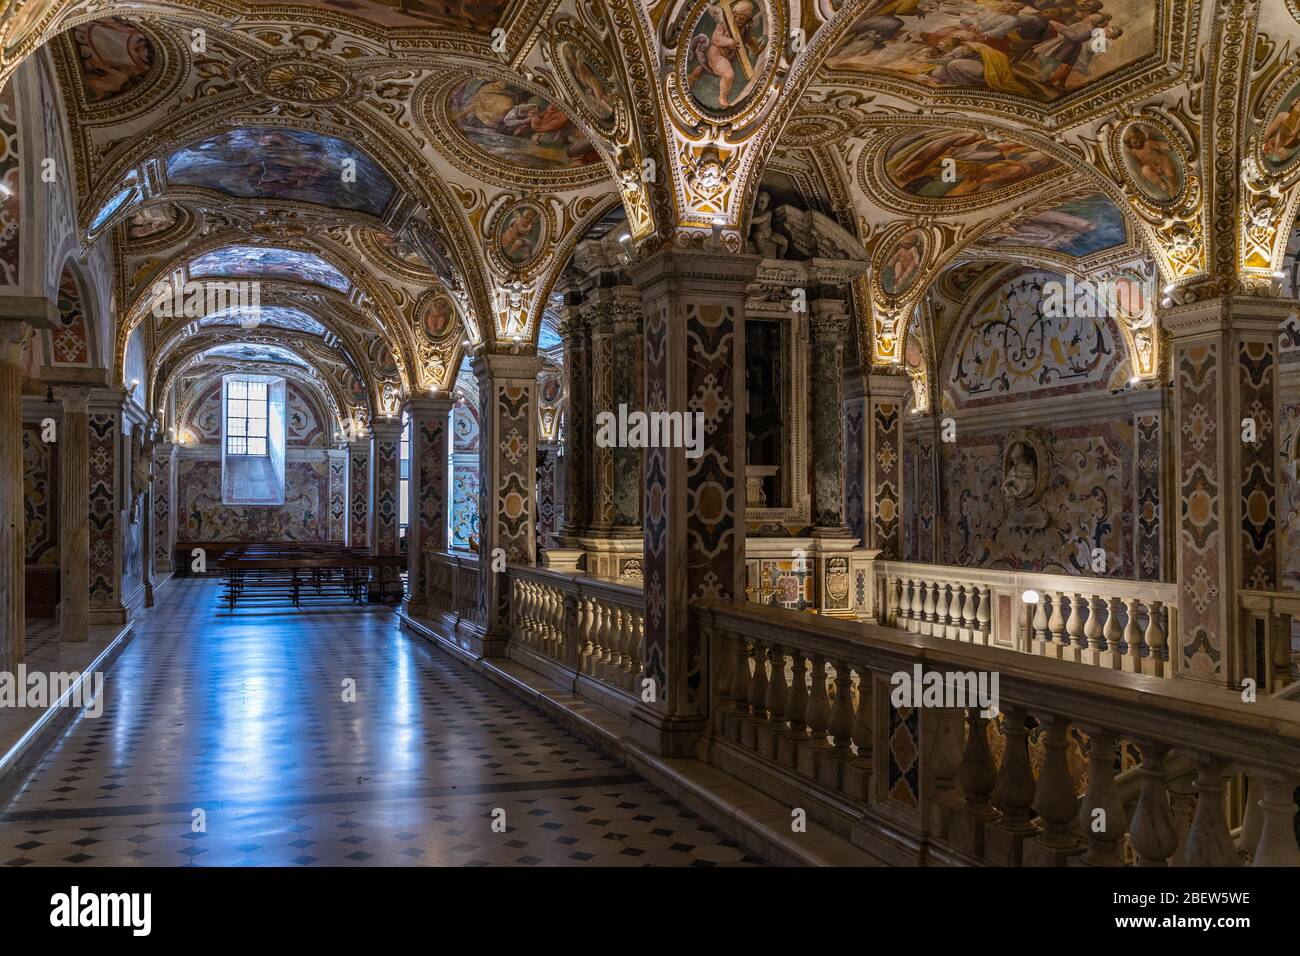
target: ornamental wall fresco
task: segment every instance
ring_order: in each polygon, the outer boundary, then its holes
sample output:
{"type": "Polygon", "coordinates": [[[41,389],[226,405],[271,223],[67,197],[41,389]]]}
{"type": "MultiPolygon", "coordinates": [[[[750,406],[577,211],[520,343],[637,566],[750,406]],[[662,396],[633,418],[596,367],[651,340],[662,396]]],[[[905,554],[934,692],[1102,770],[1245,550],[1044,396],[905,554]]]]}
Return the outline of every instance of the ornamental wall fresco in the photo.
{"type": "Polygon", "coordinates": [[[1105,549],[1107,577],[1134,577],[1134,429],[1129,423],[1115,422],[1059,427],[1042,433],[1055,466],[1041,504],[1049,519],[1048,527],[1037,529],[1012,526],[1008,521],[1008,508],[1002,492],[1004,439],[1002,434],[959,435],[955,445],[944,445],[940,467],[945,534],[942,561],[959,565],[1093,575],[1090,562],[1093,548],[1105,549]]]}
{"type": "Polygon", "coordinates": [[[177,466],[177,487],[178,541],[235,541],[306,542],[337,540],[337,524],[330,521],[330,478],[328,461],[323,457],[318,460],[290,460],[285,463],[285,493],[283,506],[232,506],[222,504],[220,459],[181,459],[177,466]]]}

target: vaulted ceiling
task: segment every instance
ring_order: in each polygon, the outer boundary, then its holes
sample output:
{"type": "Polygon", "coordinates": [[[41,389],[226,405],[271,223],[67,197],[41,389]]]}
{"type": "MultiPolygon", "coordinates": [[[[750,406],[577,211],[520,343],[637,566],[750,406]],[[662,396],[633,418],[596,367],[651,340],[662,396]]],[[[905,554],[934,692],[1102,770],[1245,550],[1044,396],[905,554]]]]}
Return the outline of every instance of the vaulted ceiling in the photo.
{"type": "Polygon", "coordinates": [[[536,344],[558,278],[579,239],[616,212],[637,248],[706,242],[719,225],[728,248],[743,250],[757,192],[820,207],[861,239],[873,268],[857,289],[863,359],[901,362],[909,327],[942,341],[986,268],[1031,264],[1094,277],[1142,277],[1176,299],[1208,281],[1268,285],[1281,265],[1300,180],[1300,60],[1297,0],[1150,0],[692,0],[331,0],[303,5],[219,0],[120,5],[94,0],[15,0],[3,22],[3,71],[48,43],[58,68],[76,159],[80,225],[88,242],[113,242],[121,307],[117,352],[140,321],[157,321],[158,366],[242,338],[297,338],[335,359],[335,385],[355,408],[382,411],[401,394],[451,389],[466,349],[536,344]],[[254,333],[240,324],[157,318],[159,290],[199,278],[257,279],[282,313],[254,333]]]}

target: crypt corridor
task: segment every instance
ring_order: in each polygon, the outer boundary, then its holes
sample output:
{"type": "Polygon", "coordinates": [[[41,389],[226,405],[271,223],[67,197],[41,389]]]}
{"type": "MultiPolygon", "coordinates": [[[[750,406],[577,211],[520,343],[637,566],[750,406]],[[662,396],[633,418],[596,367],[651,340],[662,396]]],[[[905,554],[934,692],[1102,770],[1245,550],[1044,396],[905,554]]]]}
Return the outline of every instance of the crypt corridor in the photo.
{"type": "Polygon", "coordinates": [[[311,0],[6,1],[0,16],[0,857],[9,866],[641,865],[1300,866],[1300,0],[311,0]],[[17,674],[103,673],[102,712],[15,692],[17,674]],[[956,697],[955,674],[993,688],[991,702],[956,697]]]}

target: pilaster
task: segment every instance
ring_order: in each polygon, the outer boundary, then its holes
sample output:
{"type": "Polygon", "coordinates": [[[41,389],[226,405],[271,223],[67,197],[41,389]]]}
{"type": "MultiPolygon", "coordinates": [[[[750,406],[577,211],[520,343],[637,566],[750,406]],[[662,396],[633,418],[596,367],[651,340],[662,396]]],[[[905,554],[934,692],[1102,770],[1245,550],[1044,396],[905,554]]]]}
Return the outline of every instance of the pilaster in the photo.
{"type": "Polygon", "coordinates": [[[479,610],[486,627],[483,647],[474,649],[486,656],[501,654],[509,632],[510,598],[507,574],[501,568],[501,559],[507,564],[536,564],[536,539],[535,462],[537,439],[537,376],[542,360],[535,355],[481,353],[474,358],[472,367],[479,384],[481,417],[480,452],[480,524],[481,528],[479,610]]]}
{"type": "Polygon", "coordinates": [[[62,424],[59,431],[60,469],[58,488],[60,503],[59,550],[60,595],[60,637],[65,642],[83,642],[88,640],[90,617],[90,512],[89,407],[90,389],[74,386],[62,389],[62,424]]]}
{"type": "Polygon", "coordinates": [[[426,554],[448,548],[447,525],[448,504],[447,487],[449,445],[449,419],[452,403],[450,396],[414,398],[406,405],[412,427],[410,448],[411,478],[408,484],[408,578],[406,612],[414,616],[425,616],[427,609],[426,554]]]}
{"type": "Polygon", "coordinates": [[[1169,650],[1178,676],[1234,686],[1245,676],[1253,676],[1258,651],[1269,660],[1268,634],[1248,634],[1239,598],[1242,590],[1276,590],[1279,577],[1277,532],[1278,404],[1278,336],[1281,325],[1297,306],[1293,301],[1247,297],[1221,297],[1170,309],[1161,315],[1161,325],[1171,332],[1176,415],[1174,434],[1178,528],[1175,558],[1179,591],[1177,635],[1169,650]]]}
{"type": "Polygon", "coordinates": [[[23,483],[21,374],[21,357],[29,326],[22,322],[0,320],[0,672],[14,673],[25,658],[25,517],[23,483]]]}
{"type": "Polygon", "coordinates": [[[702,639],[689,605],[696,598],[743,598],[745,581],[745,306],[747,286],[756,274],[760,257],[709,251],[664,250],[631,267],[631,279],[641,292],[644,314],[646,412],[702,416],[703,431],[699,457],[689,458],[682,447],[647,447],[644,468],[644,575],[645,589],[644,694],[653,693],[634,710],[630,733],[641,745],[665,755],[688,755],[705,724],[707,710],[702,639]]]}
{"type": "Polygon", "coordinates": [[[347,545],[353,548],[368,548],[370,540],[370,477],[371,441],[367,438],[353,441],[346,444],[348,460],[348,520],[347,545]]]}

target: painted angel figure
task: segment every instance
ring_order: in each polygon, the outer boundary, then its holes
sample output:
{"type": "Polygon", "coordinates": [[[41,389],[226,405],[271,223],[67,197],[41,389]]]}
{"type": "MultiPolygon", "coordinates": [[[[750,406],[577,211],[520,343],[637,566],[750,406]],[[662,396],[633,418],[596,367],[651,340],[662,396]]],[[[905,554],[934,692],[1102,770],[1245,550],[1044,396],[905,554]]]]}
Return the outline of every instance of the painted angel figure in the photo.
{"type": "Polygon", "coordinates": [[[763,40],[750,34],[755,22],[755,5],[753,0],[738,0],[730,8],[729,14],[722,3],[708,5],[707,10],[715,25],[711,34],[697,33],[690,42],[689,60],[697,63],[688,76],[688,86],[693,87],[704,75],[718,76],[718,93],[719,107],[725,109],[731,107],[730,96],[735,80],[734,60],[739,56],[743,59],[746,75],[751,73],[748,63],[748,56],[758,56],[763,48],[763,40]],[[734,33],[728,19],[735,25],[734,33]]]}

